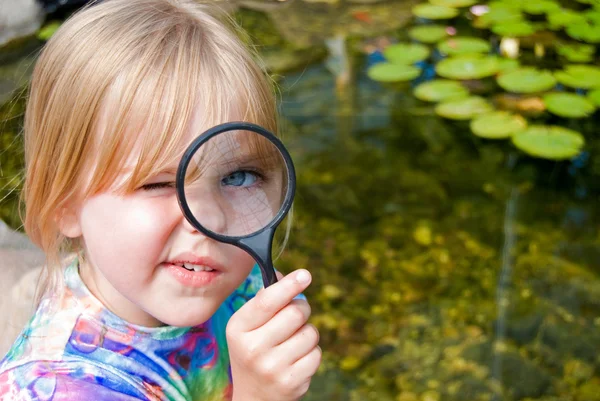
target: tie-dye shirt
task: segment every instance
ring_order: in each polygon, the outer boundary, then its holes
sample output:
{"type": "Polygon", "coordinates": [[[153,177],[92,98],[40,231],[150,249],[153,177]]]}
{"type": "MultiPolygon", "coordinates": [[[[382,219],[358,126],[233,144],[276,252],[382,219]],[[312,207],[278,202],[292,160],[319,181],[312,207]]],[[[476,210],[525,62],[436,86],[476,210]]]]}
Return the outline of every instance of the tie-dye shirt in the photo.
{"type": "Polygon", "coordinates": [[[165,400],[173,401],[226,400],[231,398],[232,390],[228,355],[225,336],[225,326],[231,315],[263,286],[260,270],[256,265],[245,281],[223,304],[211,319],[202,325],[189,328],[171,327],[147,328],[129,324],[109,311],[89,292],[79,275],[76,261],[65,269],[66,296],[60,302],[54,297],[45,298],[30,321],[0,364],[0,400],[46,400],[50,401],[81,400],[165,400]]]}

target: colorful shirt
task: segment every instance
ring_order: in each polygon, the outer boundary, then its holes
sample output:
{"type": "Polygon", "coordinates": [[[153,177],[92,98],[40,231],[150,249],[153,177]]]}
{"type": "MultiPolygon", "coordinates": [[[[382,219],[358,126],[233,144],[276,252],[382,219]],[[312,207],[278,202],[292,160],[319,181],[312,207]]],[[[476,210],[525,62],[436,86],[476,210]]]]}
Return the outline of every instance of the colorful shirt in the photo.
{"type": "Polygon", "coordinates": [[[82,401],[148,400],[189,401],[230,399],[232,391],[228,352],[226,347],[225,328],[230,316],[263,287],[260,270],[256,265],[249,276],[206,323],[193,327],[171,327],[146,328],[127,323],[108,310],[89,291],[81,279],[78,270],[78,265],[75,261],[65,269],[66,294],[59,304],[58,297],[46,297],[0,364],[0,401],[49,400],[55,401],[72,400],[82,401]]]}

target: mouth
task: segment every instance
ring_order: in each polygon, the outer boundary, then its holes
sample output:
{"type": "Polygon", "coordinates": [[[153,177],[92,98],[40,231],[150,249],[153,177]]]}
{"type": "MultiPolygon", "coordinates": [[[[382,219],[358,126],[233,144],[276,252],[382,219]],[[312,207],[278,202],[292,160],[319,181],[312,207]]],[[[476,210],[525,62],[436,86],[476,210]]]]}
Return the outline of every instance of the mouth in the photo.
{"type": "Polygon", "coordinates": [[[185,253],[175,256],[172,260],[165,261],[163,265],[170,274],[178,281],[186,287],[198,288],[208,286],[219,281],[225,271],[224,266],[211,257],[196,255],[192,253],[185,253]]]}
{"type": "Polygon", "coordinates": [[[223,272],[225,267],[215,259],[206,255],[200,255],[190,252],[185,253],[181,253],[166,261],[167,264],[178,267],[189,272],[223,272]]]}
{"type": "Polygon", "coordinates": [[[169,262],[172,264],[183,268],[189,271],[198,272],[203,271],[208,272],[212,272],[216,270],[206,265],[198,264],[183,262],[169,262]]]}

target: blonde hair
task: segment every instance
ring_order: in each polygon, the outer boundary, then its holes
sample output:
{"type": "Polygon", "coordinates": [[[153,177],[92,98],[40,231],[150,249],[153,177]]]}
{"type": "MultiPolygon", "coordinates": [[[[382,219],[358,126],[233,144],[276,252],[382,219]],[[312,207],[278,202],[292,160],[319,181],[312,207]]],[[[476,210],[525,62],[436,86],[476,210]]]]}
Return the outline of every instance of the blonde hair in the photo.
{"type": "Polygon", "coordinates": [[[238,37],[235,24],[216,8],[193,0],[106,0],[83,9],[64,23],[43,49],[34,71],[25,118],[25,150],[26,174],[23,196],[25,207],[24,227],[30,238],[47,254],[47,273],[39,287],[37,302],[46,291],[61,291],[61,260],[67,252],[80,251],[82,245],[61,235],[58,222],[62,210],[112,186],[135,146],[139,153],[131,178],[119,188],[125,192],[132,190],[180,156],[177,152],[195,113],[200,112],[206,127],[227,121],[235,111],[240,119],[262,125],[273,132],[277,132],[276,106],[273,85],[257,63],[255,56],[238,37]]]}

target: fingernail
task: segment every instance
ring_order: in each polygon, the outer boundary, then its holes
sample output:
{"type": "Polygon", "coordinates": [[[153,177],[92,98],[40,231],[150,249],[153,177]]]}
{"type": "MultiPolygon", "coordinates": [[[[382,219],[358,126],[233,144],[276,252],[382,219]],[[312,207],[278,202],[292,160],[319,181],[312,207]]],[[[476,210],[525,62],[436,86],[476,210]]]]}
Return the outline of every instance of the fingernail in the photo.
{"type": "Polygon", "coordinates": [[[310,281],[311,276],[310,276],[309,272],[305,270],[302,270],[297,273],[295,278],[298,283],[300,283],[304,284],[310,281]]]}

